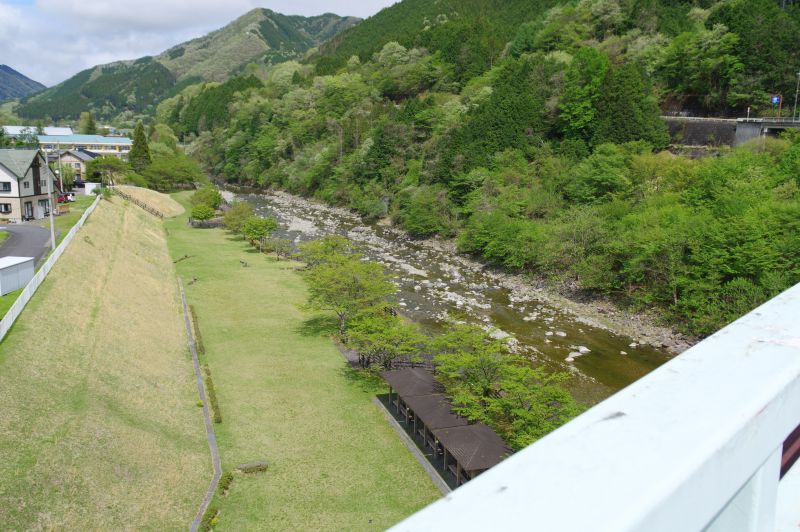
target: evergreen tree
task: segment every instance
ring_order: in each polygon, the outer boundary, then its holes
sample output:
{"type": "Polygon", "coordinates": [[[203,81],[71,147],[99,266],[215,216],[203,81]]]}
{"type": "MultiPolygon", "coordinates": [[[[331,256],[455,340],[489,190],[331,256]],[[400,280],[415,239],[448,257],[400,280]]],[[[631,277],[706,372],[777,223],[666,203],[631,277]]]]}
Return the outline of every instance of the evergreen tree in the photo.
{"type": "Polygon", "coordinates": [[[136,172],[140,172],[150,165],[151,159],[148,143],[142,123],[138,122],[135,128],[134,133],[133,144],[129,156],[129,162],[136,172]]]}
{"type": "Polygon", "coordinates": [[[97,127],[91,112],[81,112],[79,120],[79,132],[82,134],[88,134],[92,135],[97,134],[97,127]]]}
{"type": "Polygon", "coordinates": [[[638,68],[631,63],[622,66],[609,69],[602,86],[597,106],[597,120],[593,142],[596,145],[608,142],[620,144],[640,140],[648,142],[655,148],[665,147],[670,141],[665,122],[660,117],[660,110],[638,68]]]}
{"type": "Polygon", "coordinates": [[[559,122],[565,137],[589,141],[593,138],[596,113],[596,106],[603,82],[606,76],[610,63],[607,57],[602,53],[591,47],[587,47],[579,50],[576,54],[572,63],[566,72],[562,100],[561,98],[559,122]]]}

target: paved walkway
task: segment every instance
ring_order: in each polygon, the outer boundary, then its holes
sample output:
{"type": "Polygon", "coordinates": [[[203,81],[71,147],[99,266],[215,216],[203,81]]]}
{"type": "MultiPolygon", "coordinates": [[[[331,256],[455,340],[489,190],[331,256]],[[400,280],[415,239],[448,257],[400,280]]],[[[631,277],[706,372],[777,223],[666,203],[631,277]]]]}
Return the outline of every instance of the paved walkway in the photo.
{"type": "Polygon", "coordinates": [[[193,335],[185,293],[182,281],[178,279],[183,311],[189,346],[193,362],[197,388],[199,397],[202,402],[202,408],[207,438],[212,460],[213,475],[206,494],[190,527],[190,532],[196,532],[200,525],[202,518],[210,503],[217,488],[221,475],[221,467],[216,438],[208,406],[196,348],[196,344],[193,335]]]}
{"type": "Polygon", "coordinates": [[[0,257],[14,256],[27,257],[34,257],[36,265],[45,253],[50,249],[50,230],[31,224],[12,224],[0,225],[0,230],[5,230],[10,234],[9,238],[0,246],[0,257]]]}

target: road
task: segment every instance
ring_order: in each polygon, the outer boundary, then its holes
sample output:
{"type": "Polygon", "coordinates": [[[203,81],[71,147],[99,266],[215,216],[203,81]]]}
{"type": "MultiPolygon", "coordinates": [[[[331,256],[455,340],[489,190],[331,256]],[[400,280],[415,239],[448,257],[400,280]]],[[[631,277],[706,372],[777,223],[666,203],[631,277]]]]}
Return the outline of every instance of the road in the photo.
{"type": "Polygon", "coordinates": [[[0,230],[7,231],[10,235],[8,239],[0,246],[0,257],[12,256],[33,257],[36,259],[35,263],[37,264],[50,247],[50,234],[49,230],[32,224],[7,224],[5,225],[0,225],[0,230]]]}

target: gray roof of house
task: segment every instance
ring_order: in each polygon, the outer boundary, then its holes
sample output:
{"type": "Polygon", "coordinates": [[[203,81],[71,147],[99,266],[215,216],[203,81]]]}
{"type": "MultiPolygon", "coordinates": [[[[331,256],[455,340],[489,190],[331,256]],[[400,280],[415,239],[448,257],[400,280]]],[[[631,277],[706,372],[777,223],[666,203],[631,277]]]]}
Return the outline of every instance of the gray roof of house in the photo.
{"type": "Polygon", "coordinates": [[[0,164],[9,170],[18,178],[24,177],[38,153],[38,150],[0,149],[0,164]]]}
{"type": "Polygon", "coordinates": [[[57,153],[48,153],[48,160],[52,162],[58,160],[59,152],[62,157],[68,154],[70,154],[79,159],[85,162],[91,161],[95,158],[99,157],[99,155],[93,152],[87,150],[81,149],[77,149],[73,150],[62,150],[57,153]]]}

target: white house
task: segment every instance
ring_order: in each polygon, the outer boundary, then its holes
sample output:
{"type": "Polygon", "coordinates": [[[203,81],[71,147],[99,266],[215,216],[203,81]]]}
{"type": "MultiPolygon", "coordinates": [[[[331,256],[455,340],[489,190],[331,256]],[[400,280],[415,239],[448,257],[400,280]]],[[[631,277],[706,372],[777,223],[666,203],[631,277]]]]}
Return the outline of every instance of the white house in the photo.
{"type": "Polygon", "coordinates": [[[48,179],[50,188],[54,193],[56,189],[55,177],[49,168],[43,154],[37,150],[0,149],[0,219],[17,222],[24,220],[45,218],[50,209],[50,200],[48,196],[48,179]]]}

